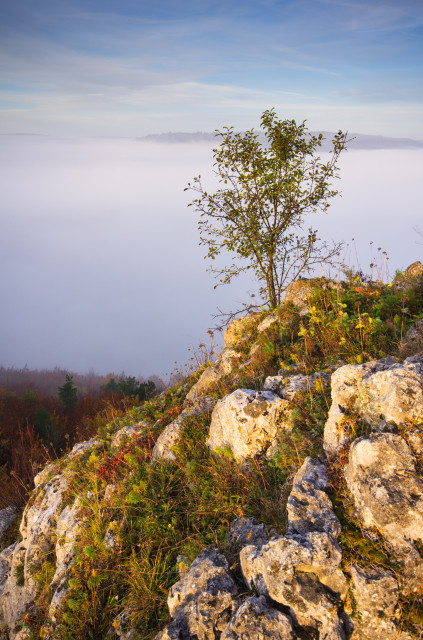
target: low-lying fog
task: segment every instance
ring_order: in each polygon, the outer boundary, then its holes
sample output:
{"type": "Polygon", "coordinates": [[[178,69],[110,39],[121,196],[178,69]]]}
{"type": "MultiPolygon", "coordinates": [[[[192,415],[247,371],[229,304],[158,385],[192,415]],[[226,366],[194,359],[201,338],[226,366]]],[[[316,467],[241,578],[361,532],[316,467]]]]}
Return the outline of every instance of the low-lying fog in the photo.
{"type": "MultiPolygon", "coordinates": [[[[182,190],[196,174],[211,176],[212,158],[210,142],[162,143],[120,139],[72,140],[32,136],[0,136],[0,249],[1,263],[0,366],[51,368],[58,366],[82,372],[92,369],[100,373],[125,371],[126,375],[164,375],[189,359],[188,347],[196,347],[216,321],[211,317],[220,308],[226,311],[239,307],[254,289],[254,283],[247,280],[214,290],[214,279],[206,271],[205,248],[198,246],[197,213],[186,205],[194,195],[182,190]]],[[[353,267],[359,263],[367,271],[370,260],[369,241],[388,252],[391,274],[423,256],[423,240],[412,228],[423,225],[422,150],[390,149],[386,150],[350,150],[341,159],[341,179],[335,184],[344,194],[334,200],[328,214],[315,216],[314,225],[326,239],[352,241],[344,259],[353,267]]]]}

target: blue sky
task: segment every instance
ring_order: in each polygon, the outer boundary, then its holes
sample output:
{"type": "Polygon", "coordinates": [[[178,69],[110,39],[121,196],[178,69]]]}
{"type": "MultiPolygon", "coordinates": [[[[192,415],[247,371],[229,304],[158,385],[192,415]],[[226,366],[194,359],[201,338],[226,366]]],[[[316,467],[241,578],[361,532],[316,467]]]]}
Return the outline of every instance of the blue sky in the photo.
{"type": "Polygon", "coordinates": [[[363,133],[423,139],[422,99],[423,3],[419,0],[264,0],[212,1],[59,0],[0,2],[0,133],[20,132],[72,136],[133,136],[170,131],[210,131],[228,124],[241,128],[257,126],[262,110],[273,106],[282,117],[308,120],[309,128],[329,130],[345,129],[363,133]]]}

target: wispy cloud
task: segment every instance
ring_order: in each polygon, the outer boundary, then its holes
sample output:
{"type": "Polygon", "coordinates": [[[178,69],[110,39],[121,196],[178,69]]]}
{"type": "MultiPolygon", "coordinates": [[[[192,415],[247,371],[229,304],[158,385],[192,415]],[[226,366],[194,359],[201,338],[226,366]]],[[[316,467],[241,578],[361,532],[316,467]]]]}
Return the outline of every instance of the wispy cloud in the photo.
{"type": "MultiPolygon", "coordinates": [[[[80,131],[86,132],[92,118],[94,134],[113,127],[115,134],[128,135],[128,126],[122,128],[123,116],[128,115],[128,125],[148,114],[143,130],[164,113],[175,114],[174,127],[181,128],[181,118],[189,122],[195,112],[195,127],[207,128],[217,109],[228,109],[228,118],[238,108],[241,115],[235,125],[243,126],[245,111],[281,105],[292,109],[300,101],[300,110],[289,115],[299,118],[302,106],[307,107],[309,116],[319,116],[319,107],[325,100],[329,109],[333,103],[341,110],[358,102],[366,104],[364,87],[381,87],[369,93],[369,102],[391,103],[381,88],[390,86],[404,103],[407,99],[406,88],[419,83],[420,60],[423,44],[413,34],[423,18],[418,2],[406,1],[375,0],[370,3],[338,0],[263,1],[251,0],[229,4],[223,0],[182,3],[170,0],[156,4],[143,1],[135,4],[125,0],[102,3],[92,0],[89,12],[81,0],[35,5],[27,0],[15,0],[14,4],[3,3],[0,27],[0,70],[3,83],[0,131],[11,131],[16,127],[18,111],[29,116],[24,130],[38,122],[38,132],[48,132],[48,117],[53,124],[62,121],[66,131],[76,130],[78,122],[84,123],[80,131]]],[[[410,101],[420,99],[417,92],[409,91],[410,101]]],[[[408,135],[409,131],[398,127],[398,135],[408,135]]],[[[354,120],[345,126],[359,128],[354,120]]],[[[391,121],[390,128],[400,125],[391,121]]]]}

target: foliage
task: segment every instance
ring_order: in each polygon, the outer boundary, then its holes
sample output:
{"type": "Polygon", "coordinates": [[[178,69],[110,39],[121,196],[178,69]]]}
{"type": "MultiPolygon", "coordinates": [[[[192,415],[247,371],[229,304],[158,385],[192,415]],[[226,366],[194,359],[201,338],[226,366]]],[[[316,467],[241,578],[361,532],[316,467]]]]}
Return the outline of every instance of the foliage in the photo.
{"type": "Polygon", "coordinates": [[[65,383],[58,388],[58,396],[62,403],[63,409],[65,413],[71,413],[75,408],[77,401],[77,389],[73,382],[73,377],[67,374],[65,383]]]}
{"type": "Polygon", "coordinates": [[[215,193],[209,193],[203,185],[199,175],[187,188],[200,195],[191,202],[200,213],[200,243],[208,248],[207,256],[213,260],[223,251],[229,252],[233,260],[232,265],[211,270],[220,278],[220,283],[227,284],[242,272],[252,270],[259,283],[261,297],[273,308],[281,302],[281,295],[290,281],[313,269],[316,264],[329,260],[339,253],[340,245],[329,248],[319,244],[316,230],[309,228],[305,235],[301,235],[306,215],[320,211],[327,211],[330,199],[339,193],[331,187],[331,180],[338,177],[337,161],[346,144],[346,134],[340,131],[335,135],[330,159],[324,163],[317,154],[324,135],[310,135],[304,123],[297,125],[294,120],[279,120],[274,110],[267,110],[260,119],[266,140],[265,144],[261,143],[259,134],[253,130],[236,134],[232,126],[216,133],[222,140],[219,148],[214,149],[215,173],[221,186],[215,193]]]}
{"type": "Polygon", "coordinates": [[[113,377],[103,386],[104,392],[109,392],[116,393],[123,397],[133,398],[137,397],[141,402],[153,396],[155,391],[155,386],[154,382],[150,380],[147,382],[138,382],[135,377],[120,377],[117,382],[113,377]]]}
{"type": "MultiPolygon", "coordinates": [[[[134,627],[142,640],[151,640],[168,620],[166,601],[168,591],[178,578],[178,555],[192,561],[203,547],[213,545],[226,553],[237,576],[239,559],[226,544],[227,531],[236,516],[251,516],[284,534],[287,522],[286,504],[294,474],[307,456],[318,457],[322,452],[323,431],[331,401],[329,388],[323,381],[296,394],[287,411],[292,429],[280,435],[272,459],[255,459],[238,466],[228,449],[212,455],[206,444],[211,414],[184,418],[183,438],[175,449],[176,463],[152,463],[152,449],[162,429],[182,413],[187,392],[198,378],[204,366],[163,393],[136,404],[96,405],[100,410],[88,418],[85,434],[89,437],[97,432],[96,445],[72,461],[60,460],[56,467],[66,472],[69,483],[65,504],[78,500],[84,525],[80,528],[74,547],[75,556],[67,571],[66,591],[54,636],[58,640],[77,640],[106,637],[112,628],[118,637],[134,627]],[[121,442],[118,448],[111,446],[113,435],[124,425],[142,423],[139,435],[121,442]]],[[[237,345],[243,366],[218,381],[213,394],[220,397],[241,386],[262,389],[265,375],[274,375],[280,370],[310,374],[317,370],[330,370],[331,363],[364,361],[399,352],[399,343],[407,328],[422,314],[423,302],[419,288],[397,291],[394,287],[362,279],[352,272],[348,281],[331,284],[324,279],[313,279],[314,293],[307,312],[288,303],[275,310],[275,321],[262,332],[256,326],[266,315],[266,310],[254,317],[237,345]],[[253,342],[259,348],[250,354],[253,342]]],[[[339,540],[343,553],[343,570],[354,562],[364,566],[382,566],[397,574],[399,569],[380,534],[376,530],[365,531],[355,517],[353,503],[346,486],[343,471],[349,455],[347,447],[329,465],[330,495],[343,528],[339,540]]],[[[34,577],[40,589],[28,621],[33,638],[49,636],[48,606],[54,563],[47,553],[34,577]]],[[[19,404],[33,428],[37,417],[58,416],[69,421],[79,412],[80,397],[73,416],[59,416],[59,406],[43,405],[36,393],[27,395],[19,404]]],[[[412,631],[423,620],[421,604],[416,596],[401,594],[399,610],[403,627],[412,631]]],[[[368,427],[356,412],[346,410],[343,427],[355,437],[365,434],[368,427]]],[[[422,474],[423,456],[417,456],[417,473],[422,474]]],[[[406,426],[400,434],[408,438],[406,426]]],[[[0,409],[7,414],[5,403],[0,409]]]]}

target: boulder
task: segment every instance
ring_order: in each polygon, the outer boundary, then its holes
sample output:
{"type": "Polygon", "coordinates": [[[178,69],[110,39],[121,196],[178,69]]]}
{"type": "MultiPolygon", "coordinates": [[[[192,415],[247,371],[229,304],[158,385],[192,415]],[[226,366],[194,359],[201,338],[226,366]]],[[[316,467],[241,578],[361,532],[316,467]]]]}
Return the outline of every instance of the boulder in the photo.
{"type": "Polygon", "coordinates": [[[120,448],[126,441],[138,436],[144,435],[151,427],[147,423],[143,422],[138,423],[133,425],[127,425],[118,430],[114,435],[111,442],[111,448],[120,448]]]}
{"type": "Polygon", "coordinates": [[[338,615],[339,598],[346,595],[347,587],[346,580],[339,568],[342,556],[337,540],[340,529],[339,521],[333,511],[331,503],[325,492],[328,482],[324,465],[308,457],[295,476],[291,494],[288,503],[288,528],[287,535],[273,538],[263,545],[247,545],[241,550],[240,557],[241,566],[245,581],[250,588],[254,585],[258,593],[270,597],[277,602],[289,608],[297,624],[318,630],[321,638],[336,640],[345,638],[344,628],[338,615]]]}
{"type": "Polygon", "coordinates": [[[190,417],[204,414],[212,410],[216,403],[216,399],[211,397],[196,398],[188,404],[182,412],[173,422],[166,426],[158,438],[153,449],[152,454],[153,459],[160,460],[175,461],[176,457],[172,450],[181,440],[185,420],[190,417]]]}
{"type": "Polygon", "coordinates": [[[276,609],[268,605],[264,597],[249,597],[238,609],[227,624],[222,633],[220,640],[293,640],[297,637],[293,631],[292,622],[290,618],[276,609]]]}
{"type": "Polygon", "coordinates": [[[225,349],[232,349],[235,347],[239,347],[242,342],[250,338],[251,333],[256,326],[260,317],[260,313],[253,313],[233,320],[226,329],[224,335],[224,345],[225,349]]]}
{"type": "Polygon", "coordinates": [[[344,417],[347,410],[351,409],[359,413],[369,424],[371,429],[378,430],[385,428],[385,422],[393,422],[399,425],[418,420],[423,416],[423,357],[408,357],[402,364],[394,358],[388,358],[359,365],[348,365],[338,368],[331,377],[332,402],[324,432],[324,447],[327,454],[334,454],[339,447],[351,439],[351,434],[345,430],[344,417]]]}
{"type": "Polygon", "coordinates": [[[227,560],[217,549],[207,548],[202,551],[192,564],[187,574],[171,588],[168,598],[168,605],[170,614],[174,620],[160,633],[156,636],[156,640],[176,640],[182,638],[196,638],[196,640],[212,640],[223,631],[238,605],[237,601],[238,589],[229,572],[227,560]]]}
{"type": "Polygon", "coordinates": [[[423,539],[423,484],[416,472],[415,460],[406,442],[401,436],[389,433],[380,433],[360,438],[354,441],[350,448],[348,464],[345,468],[345,478],[355,504],[357,515],[366,528],[376,527],[391,546],[396,557],[403,564],[404,585],[405,591],[412,591],[420,588],[423,578],[423,560],[412,542],[423,539]]]}
{"type": "Polygon", "coordinates": [[[258,324],[257,329],[258,333],[261,333],[267,330],[279,320],[277,315],[273,313],[271,313],[262,321],[258,324]]]}
{"type": "Polygon", "coordinates": [[[416,354],[423,351],[423,318],[421,318],[408,330],[404,337],[401,341],[400,346],[401,352],[403,355],[407,355],[416,354]]]}
{"type": "Polygon", "coordinates": [[[283,304],[290,303],[299,309],[299,315],[306,315],[309,311],[309,307],[308,300],[315,290],[315,286],[312,280],[306,279],[295,280],[286,287],[283,304]]]}
{"type": "Polygon", "coordinates": [[[397,580],[391,572],[381,568],[365,568],[355,564],[350,568],[352,592],[357,606],[358,615],[354,619],[354,629],[351,640],[394,640],[399,637],[398,629],[395,623],[394,611],[399,599],[399,592],[397,580]]]}
{"type": "Polygon", "coordinates": [[[263,388],[272,392],[278,395],[282,398],[292,400],[297,393],[304,390],[313,391],[316,389],[316,385],[326,386],[330,383],[331,375],[330,373],[322,371],[323,372],[317,372],[309,376],[300,374],[296,375],[292,375],[286,374],[274,376],[270,376],[266,378],[263,388]]]}
{"type": "Polygon", "coordinates": [[[242,354],[232,349],[225,348],[221,353],[214,364],[206,368],[201,375],[199,379],[193,386],[188,393],[185,399],[189,402],[195,401],[198,397],[210,392],[211,390],[215,390],[217,384],[223,377],[228,375],[238,368],[242,359],[242,354]]]}
{"type": "Polygon", "coordinates": [[[285,415],[288,403],[269,391],[257,391],[246,389],[238,389],[217,402],[212,414],[209,436],[207,444],[213,450],[229,447],[237,461],[241,462],[250,457],[265,454],[274,444],[278,432],[290,428],[285,419],[285,415]]]}
{"type": "Polygon", "coordinates": [[[397,275],[394,279],[392,284],[394,291],[399,292],[405,291],[416,284],[423,283],[423,265],[420,261],[416,261],[407,267],[407,268],[404,272],[397,275]]]}

